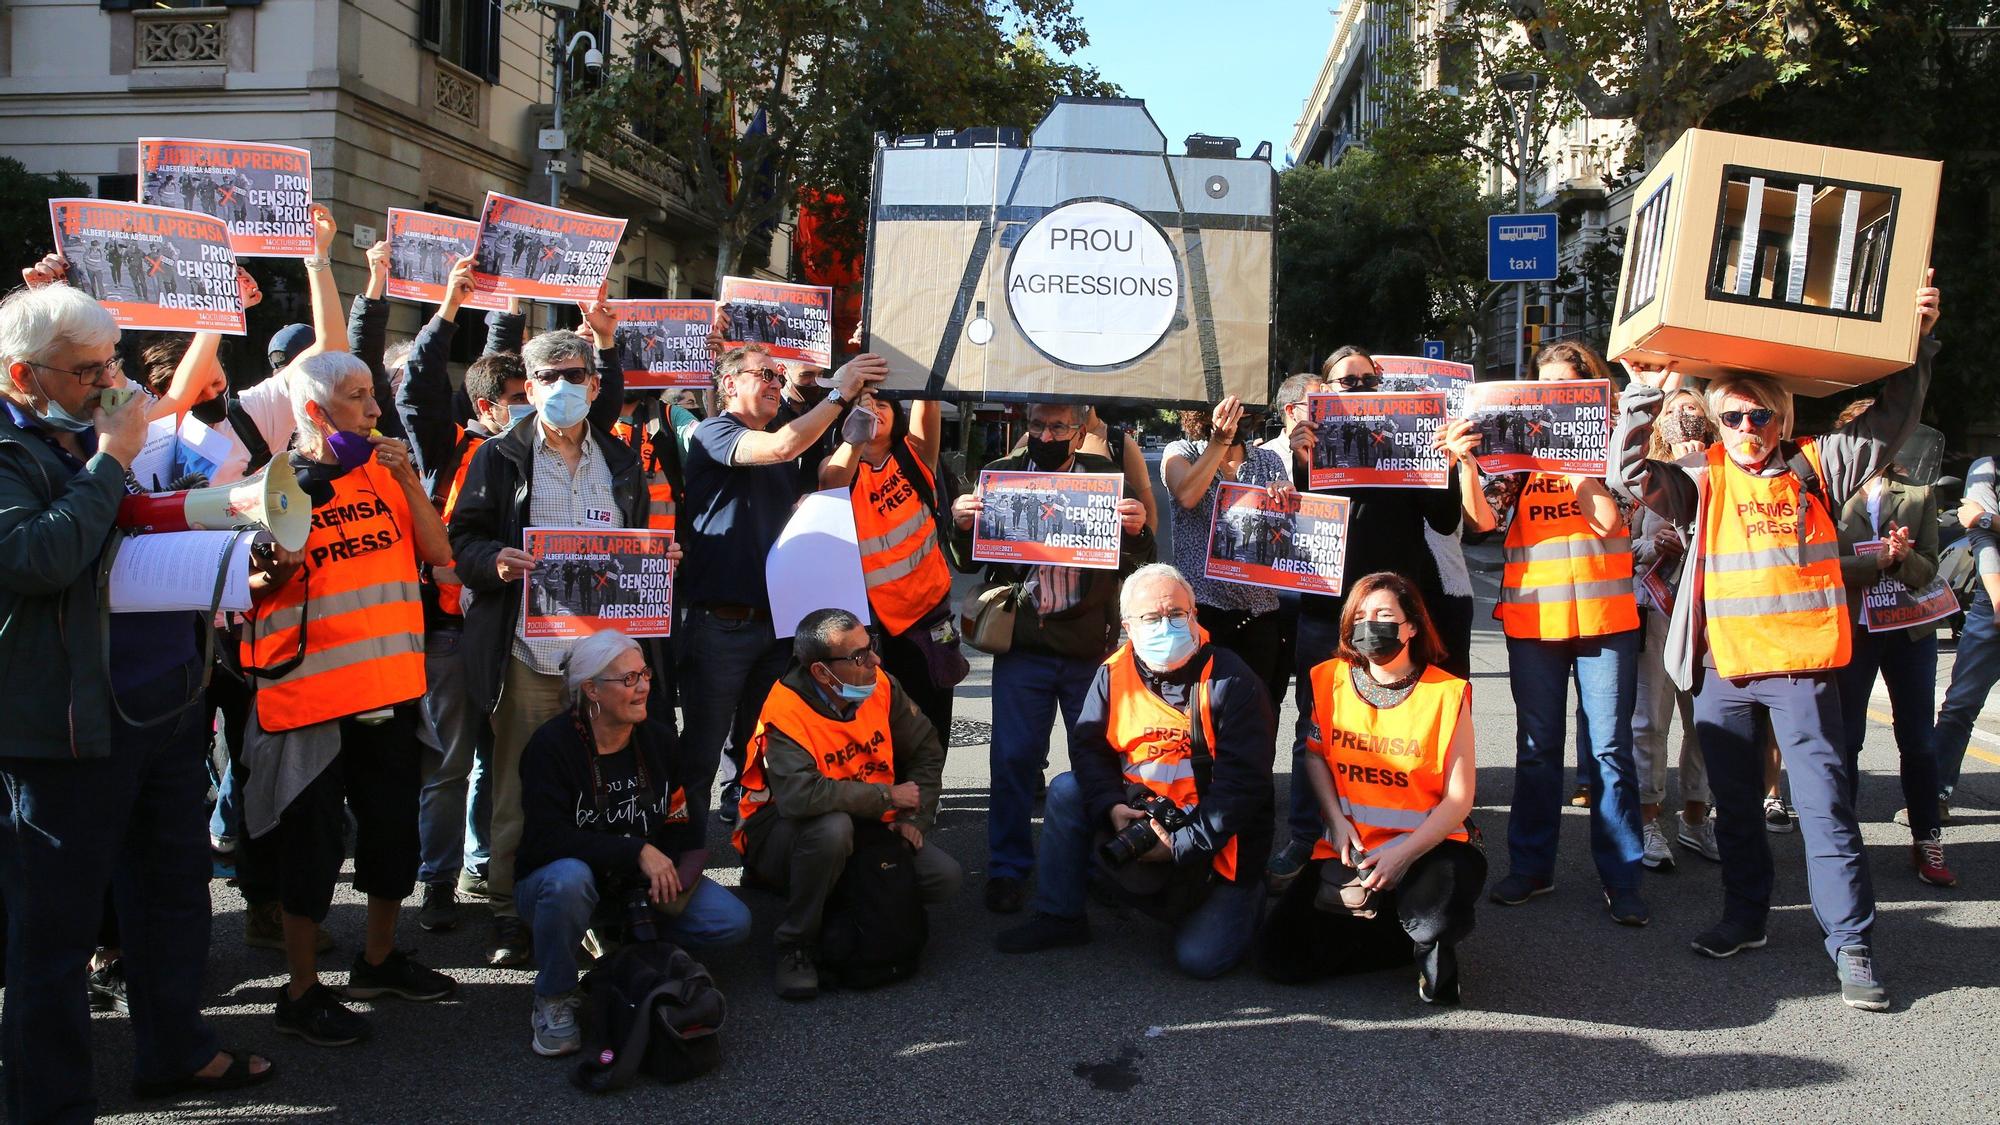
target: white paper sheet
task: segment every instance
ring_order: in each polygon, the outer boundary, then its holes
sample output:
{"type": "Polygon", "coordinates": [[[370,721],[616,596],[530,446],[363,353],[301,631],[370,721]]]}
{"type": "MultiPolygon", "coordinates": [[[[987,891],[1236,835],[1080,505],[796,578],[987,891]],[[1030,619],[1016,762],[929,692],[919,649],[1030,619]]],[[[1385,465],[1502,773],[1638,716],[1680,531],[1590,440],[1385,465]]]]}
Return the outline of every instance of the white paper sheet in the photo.
{"type": "Polygon", "coordinates": [[[127,536],[123,541],[113,562],[109,584],[110,609],[112,613],[181,610],[207,611],[211,606],[218,568],[228,567],[220,610],[246,612],[252,604],[248,585],[250,547],[269,534],[232,531],[187,531],[127,536]]]}
{"type": "Polygon", "coordinates": [[[132,473],[146,491],[164,491],[174,476],[174,452],[177,440],[176,416],[169,414],[149,422],[142,450],[129,466],[132,473]]]}
{"type": "Polygon", "coordinates": [[[794,636],[799,621],[810,612],[826,608],[845,608],[867,622],[870,614],[849,490],[844,488],[810,494],[800,504],[766,558],[766,575],[775,634],[780,639],[794,636]]]}

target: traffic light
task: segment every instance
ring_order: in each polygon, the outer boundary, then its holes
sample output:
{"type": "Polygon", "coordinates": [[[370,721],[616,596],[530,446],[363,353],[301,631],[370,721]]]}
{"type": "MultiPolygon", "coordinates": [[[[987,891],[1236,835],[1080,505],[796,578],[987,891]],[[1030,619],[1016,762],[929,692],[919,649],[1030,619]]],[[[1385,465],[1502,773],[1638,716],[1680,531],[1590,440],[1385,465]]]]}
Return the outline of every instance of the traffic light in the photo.
{"type": "Polygon", "coordinates": [[[1524,307],[1524,320],[1527,325],[1540,326],[1552,323],[1551,308],[1545,304],[1531,304],[1524,307]]]}

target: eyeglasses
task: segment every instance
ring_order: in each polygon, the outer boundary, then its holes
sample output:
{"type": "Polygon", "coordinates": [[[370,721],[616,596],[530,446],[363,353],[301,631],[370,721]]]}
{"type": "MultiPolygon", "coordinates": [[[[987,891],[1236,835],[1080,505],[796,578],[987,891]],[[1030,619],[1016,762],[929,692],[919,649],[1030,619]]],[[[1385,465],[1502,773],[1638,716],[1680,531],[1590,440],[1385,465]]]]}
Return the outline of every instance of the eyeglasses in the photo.
{"type": "Polygon", "coordinates": [[[1149,627],[1155,627],[1164,622],[1176,627],[1183,625],[1188,621],[1191,615],[1185,611],[1174,610],[1166,613],[1151,612],[1127,618],[1128,621],[1136,621],[1144,624],[1149,627]]]}
{"type": "Polygon", "coordinates": [[[845,656],[829,656],[825,663],[832,664],[845,662],[854,664],[858,669],[872,667],[880,662],[878,641],[871,638],[869,645],[845,656]]]}
{"type": "Polygon", "coordinates": [[[66,369],[39,363],[29,362],[31,366],[47,371],[72,375],[83,385],[93,385],[108,374],[114,378],[122,373],[122,358],[114,357],[100,363],[88,365],[79,369],[66,369]]]}
{"type": "Polygon", "coordinates": [[[1064,422],[1040,423],[1030,421],[1025,424],[1026,432],[1033,435],[1042,436],[1060,441],[1070,439],[1080,428],[1073,424],[1064,422]]]}
{"type": "Polygon", "coordinates": [[[1337,379],[1333,384],[1339,387],[1344,391],[1351,392],[1372,390],[1381,386],[1382,378],[1378,375],[1366,375],[1361,377],[1337,379]]]}
{"type": "Polygon", "coordinates": [[[1738,429],[1747,417],[1753,428],[1762,428],[1770,423],[1776,415],[1772,409],[1755,409],[1747,412],[1738,410],[1720,412],[1717,417],[1726,428],[1738,429]]]}
{"type": "Polygon", "coordinates": [[[619,683],[628,689],[634,689],[642,683],[650,684],[653,678],[650,668],[642,668],[622,675],[594,677],[595,682],[612,683],[619,683]]]}
{"type": "Polygon", "coordinates": [[[748,376],[756,379],[760,383],[767,383],[782,384],[786,378],[785,372],[780,368],[746,368],[736,373],[740,376],[748,376]]]}
{"type": "Polygon", "coordinates": [[[584,384],[592,373],[588,367],[566,367],[562,368],[539,369],[530,373],[530,377],[535,381],[545,386],[552,386],[562,380],[574,384],[584,384]]]}

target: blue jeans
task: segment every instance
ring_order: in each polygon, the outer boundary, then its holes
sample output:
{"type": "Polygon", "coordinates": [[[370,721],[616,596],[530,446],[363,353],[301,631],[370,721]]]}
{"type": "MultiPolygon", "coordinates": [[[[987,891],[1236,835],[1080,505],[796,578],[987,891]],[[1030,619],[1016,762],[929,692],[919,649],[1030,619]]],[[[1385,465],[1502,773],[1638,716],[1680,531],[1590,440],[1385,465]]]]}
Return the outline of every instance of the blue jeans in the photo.
{"type": "Polygon", "coordinates": [[[217,789],[218,797],[209,819],[208,832],[218,839],[240,840],[242,836],[242,813],[236,769],[226,766],[218,770],[212,761],[208,764],[210,779],[217,789]]]}
{"type": "Polygon", "coordinates": [[[1858,817],[1859,759],[1867,729],[1870,697],[1878,669],[1886,685],[1891,705],[1893,728],[1899,756],[1899,773],[1913,838],[1926,840],[1940,827],[1935,796],[1940,788],[1932,739],[1938,645],[1934,630],[1913,641],[1905,631],[1870,633],[1858,623],[1854,626],[1851,661],[1837,672],[1845,737],[1843,748],[1848,787],[1848,803],[1858,817]]]}
{"type": "Polygon", "coordinates": [[[427,634],[425,662],[428,690],[422,701],[423,724],[421,728],[423,784],[420,796],[419,827],[422,856],[417,879],[424,884],[452,884],[464,864],[466,844],[474,826],[468,817],[469,776],[474,764],[477,722],[466,693],[464,664],[458,652],[463,632],[457,629],[436,629],[427,634]]]}
{"type": "Polygon", "coordinates": [[[720,617],[704,607],[692,606],[685,612],[675,644],[680,662],[677,673],[684,714],[683,746],[689,766],[685,786],[693,823],[706,826],[713,783],[726,741],[732,761],[741,767],[744,750],[764,701],[789,664],[791,644],[777,642],[770,619],[736,620],[720,617]]]}
{"type": "MultiPolygon", "coordinates": [[[[1215,884],[1202,904],[1180,921],[1175,935],[1175,962],[1182,972],[1199,980],[1222,976],[1243,959],[1255,937],[1265,898],[1264,887],[1250,861],[1240,856],[1237,882],[1215,884]]],[[[1094,825],[1087,820],[1082,792],[1073,773],[1065,772],[1050,783],[1044,809],[1041,870],[1032,904],[1035,911],[1069,919],[1084,918],[1087,887],[1093,865],[1095,836],[1100,828],[1108,831],[1110,824],[1094,825]]]]}
{"type": "Polygon", "coordinates": [[[493,736],[490,722],[475,723],[473,761],[468,777],[467,813],[462,869],[484,879],[487,872],[491,854],[491,761],[493,746],[493,736]]]}
{"type": "Polygon", "coordinates": [[[1995,621],[1995,608],[1982,588],[1973,598],[1966,612],[1966,621],[1956,649],[1952,676],[1932,736],[1941,799],[1949,799],[1959,780],[1963,760],[1974,725],[1990,691],[2000,679],[2000,624],[1995,621]]]}
{"type": "MultiPolygon", "coordinates": [[[[95,1114],[90,1017],[86,986],[89,960],[98,940],[107,884],[113,889],[129,992],[136,1082],[182,1079],[208,1064],[218,1050],[218,1038],[200,1014],[211,924],[210,863],[204,829],[206,709],[198,705],[157,728],[134,728],[114,719],[109,757],[77,760],[0,757],[0,892],[7,906],[6,1003],[0,1022],[0,1052],[5,1064],[8,1121],[87,1121],[95,1114]]],[[[128,713],[151,718],[186,697],[199,683],[200,665],[194,663],[118,697],[128,713]]]]}
{"type": "Polygon", "coordinates": [[[1591,794],[1591,852],[1602,883],[1608,891],[1634,890],[1639,884],[1643,850],[1630,718],[1637,701],[1636,675],[1640,634],[1632,630],[1607,636],[1558,641],[1509,638],[1510,684],[1517,714],[1517,753],[1515,787],[1508,828],[1511,873],[1544,880],[1553,878],[1564,793],[1569,683],[1576,682],[1583,724],[1577,733],[1591,794]]]}
{"type": "Polygon", "coordinates": [[[1301,613],[1297,623],[1295,654],[1295,699],[1297,707],[1289,799],[1288,825],[1292,842],[1308,844],[1321,838],[1326,831],[1315,796],[1299,764],[1306,752],[1306,737],[1314,706],[1310,674],[1313,667],[1332,658],[1339,642],[1338,620],[1301,613]]]}
{"type": "MultiPolygon", "coordinates": [[[[514,899],[522,917],[532,927],[533,951],[538,973],[533,992],[542,997],[560,996],[578,987],[577,952],[585,930],[589,928],[600,897],[592,867],[578,858],[563,858],[539,867],[517,882],[514,899]]],[[[748,907],[727,890],[704,876],[697,883],[682,914],[658,917],[661,938],[687,947],[710,948],[739,944],[748,938],[752,919],[748,907]]]]}
{"type": "Polygon", "coordinates": [[[1038,652],[1011,652],[994,657],[992,676],[992,712],[994,726],[990,750],[989,847],[989,877],[1026,878],[1036,865],[1031,825],[1036,784],[1048,762],[1051,733],[1059,705],[1066,731],[1074,727],[1098,663],[1038,652]]]}

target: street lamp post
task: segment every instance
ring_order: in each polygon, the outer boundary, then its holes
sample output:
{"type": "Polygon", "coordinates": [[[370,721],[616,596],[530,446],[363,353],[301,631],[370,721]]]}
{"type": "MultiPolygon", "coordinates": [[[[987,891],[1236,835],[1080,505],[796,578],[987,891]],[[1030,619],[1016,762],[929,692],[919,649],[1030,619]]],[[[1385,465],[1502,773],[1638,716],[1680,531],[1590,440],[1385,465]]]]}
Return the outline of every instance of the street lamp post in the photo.
{"type": "MultiPolygon", "coordinates": [[[[1501,91],[1510,94],[1523,93],[1528,95],[1525,109],[1513,110],[1517,134],[1516,195],[1516,214],[1527,214],[1525,183],[1527,173],[1535,94],[1541,87],[1543,76],[1535,71],[1513,71],[1498,75],[1494,82],[1501,91]]],[[[1528,282],[1520,281],[1515,284],[1517,322],[1514,336],[1516,377],[1527,378],[1526,329],[1525,306],[1528,282]]]]}
{"type": "Polygon", "coordinates": [[[565,77],[569,61],[580,44],[588,43],[584,58],[585,65],[594,70],[602,69],[603,57],[594,35],[588,31],[578,31],[565,42],[566,16],[557,14],[556,42],[564,45],[556,56],[554,67],[552,109],[552,129],[544,133],[539,147],[545,152],[545,170],[549,178],[549,205],[559,207],[562,182],[567,169],[560,158],[568,144],[563,124],[563,105],[565,89],[565,77]]]}

